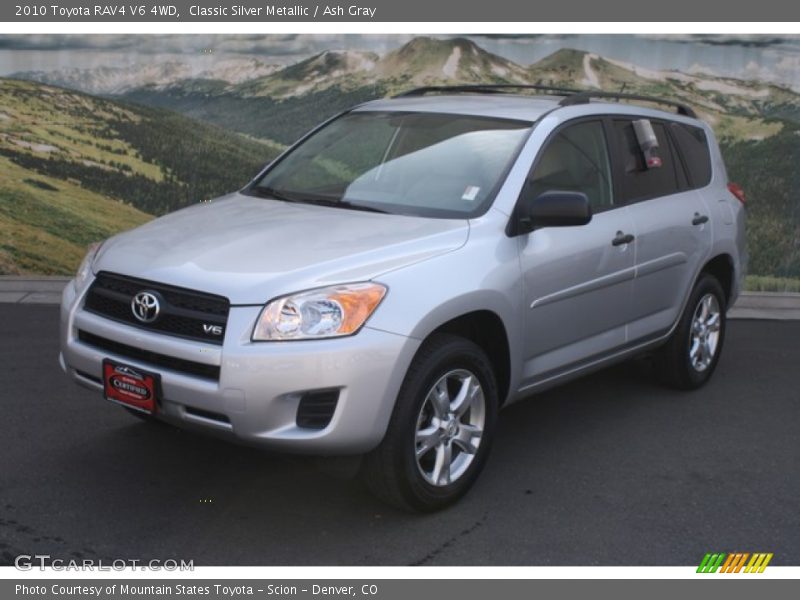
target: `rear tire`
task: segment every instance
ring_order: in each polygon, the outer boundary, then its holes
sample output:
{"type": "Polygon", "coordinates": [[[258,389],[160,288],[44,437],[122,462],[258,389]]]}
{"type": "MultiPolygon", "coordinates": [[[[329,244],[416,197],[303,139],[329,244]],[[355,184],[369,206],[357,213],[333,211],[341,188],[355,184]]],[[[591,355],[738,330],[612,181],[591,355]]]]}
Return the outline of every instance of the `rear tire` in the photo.
{"type": "Polygon", "coordinates": [[[482,349],[469,340],[449,334],[437,334],[425,342],[413,360],[400,390],[387,432],[381,444],[364,458],[361,476],[368,488],[377,496],[388,503],[403,509],[424,512],[439,510],[453,503],[467,492],[477,478],[487,459],[495,427],[498,402],[497,386],[491,364],[482,349]]]}
{"type": "Polygon", "coordinates": [[[726,328],[726,297],[718,279],[704,272],[697,281],[677,326],[669,340],[657,353],[655,357],[656,371],[660,380],[666,385],[678,389],[689,390],[699,388],[710,379],[718,363],[722,351],[726,328]]]}

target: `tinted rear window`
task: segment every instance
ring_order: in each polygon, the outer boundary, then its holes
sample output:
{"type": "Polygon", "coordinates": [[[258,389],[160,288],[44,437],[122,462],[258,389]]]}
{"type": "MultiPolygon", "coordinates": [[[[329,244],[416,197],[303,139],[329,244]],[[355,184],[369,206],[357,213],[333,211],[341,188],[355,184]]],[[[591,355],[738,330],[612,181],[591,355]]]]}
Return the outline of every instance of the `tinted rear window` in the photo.
{"type": "Polygon", "coordinates": [[[650,121],[659,143],[658,155],[661,159],[662,167],[646,169],[645,160],[637,139],[631,120],[616,120],[614,126],[620,149],[620,158],[622,162],[622,192],[627,203],[677,193],[679,188],[675,163],[664,125],[661,123],[650,121]]]}
{"type": "Polygon", "coordinates": [[[703,129],[678,123],[672,123],[671,127],[673,135],[677,143],[689,173],[691,188],[699,188],[708,185],[711,179],[712,168],[707,138],[703,129]]]}

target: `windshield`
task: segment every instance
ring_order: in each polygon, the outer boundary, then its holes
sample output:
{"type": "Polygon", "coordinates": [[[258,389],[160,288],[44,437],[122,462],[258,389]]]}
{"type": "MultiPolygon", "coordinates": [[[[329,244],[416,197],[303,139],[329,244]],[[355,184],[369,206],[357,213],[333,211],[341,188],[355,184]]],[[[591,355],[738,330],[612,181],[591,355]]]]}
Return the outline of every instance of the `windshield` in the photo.
{"type": "Polygon", "coordinates": [[[337,205],[343,207],[411,215],[456,218],[465,218],[480,212],[492,199],[531,127],[531,123],[501,119],[445,114],[382,112],[352,112],[335,120],[311,136],[271,168],[250,188],[250,192],[283,200],[337,205]]]}

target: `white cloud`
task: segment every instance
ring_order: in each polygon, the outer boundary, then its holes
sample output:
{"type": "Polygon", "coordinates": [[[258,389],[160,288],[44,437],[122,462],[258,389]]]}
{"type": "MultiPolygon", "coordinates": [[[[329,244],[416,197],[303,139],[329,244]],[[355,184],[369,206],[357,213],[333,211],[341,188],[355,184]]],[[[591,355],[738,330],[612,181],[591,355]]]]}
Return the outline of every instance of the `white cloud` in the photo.
{"type": "Polygon", "coordinates": [[[753,61],[748,62],[743,71],[743,78],[748,79],[766,82],[781,83],[789,86],[796,90],[800,89],[800,56],[785,55],[780,58],[776,62],[769,66],[753,61]]]}

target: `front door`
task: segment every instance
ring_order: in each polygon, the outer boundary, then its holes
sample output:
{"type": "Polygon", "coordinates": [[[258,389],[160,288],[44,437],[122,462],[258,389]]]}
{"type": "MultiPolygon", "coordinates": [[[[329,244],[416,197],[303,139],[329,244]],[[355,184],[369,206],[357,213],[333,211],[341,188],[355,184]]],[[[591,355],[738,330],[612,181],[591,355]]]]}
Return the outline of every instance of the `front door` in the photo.
{"type": "Polygon", "coordinates": [[[624,345],[631,304],[634,270],[634,227],[628,208],[616,204],[604,122],[598,119],[575,122],[563,126],[552,135],[538,156],[527,184],[535,195],[549,190],[585,192],[590,201],[594,214],[587,226],[540,228],[518,238],[526,298],[525,311],[525,359],[522,388],[544,380],[571,365],[584,362],[624,345]]]}

